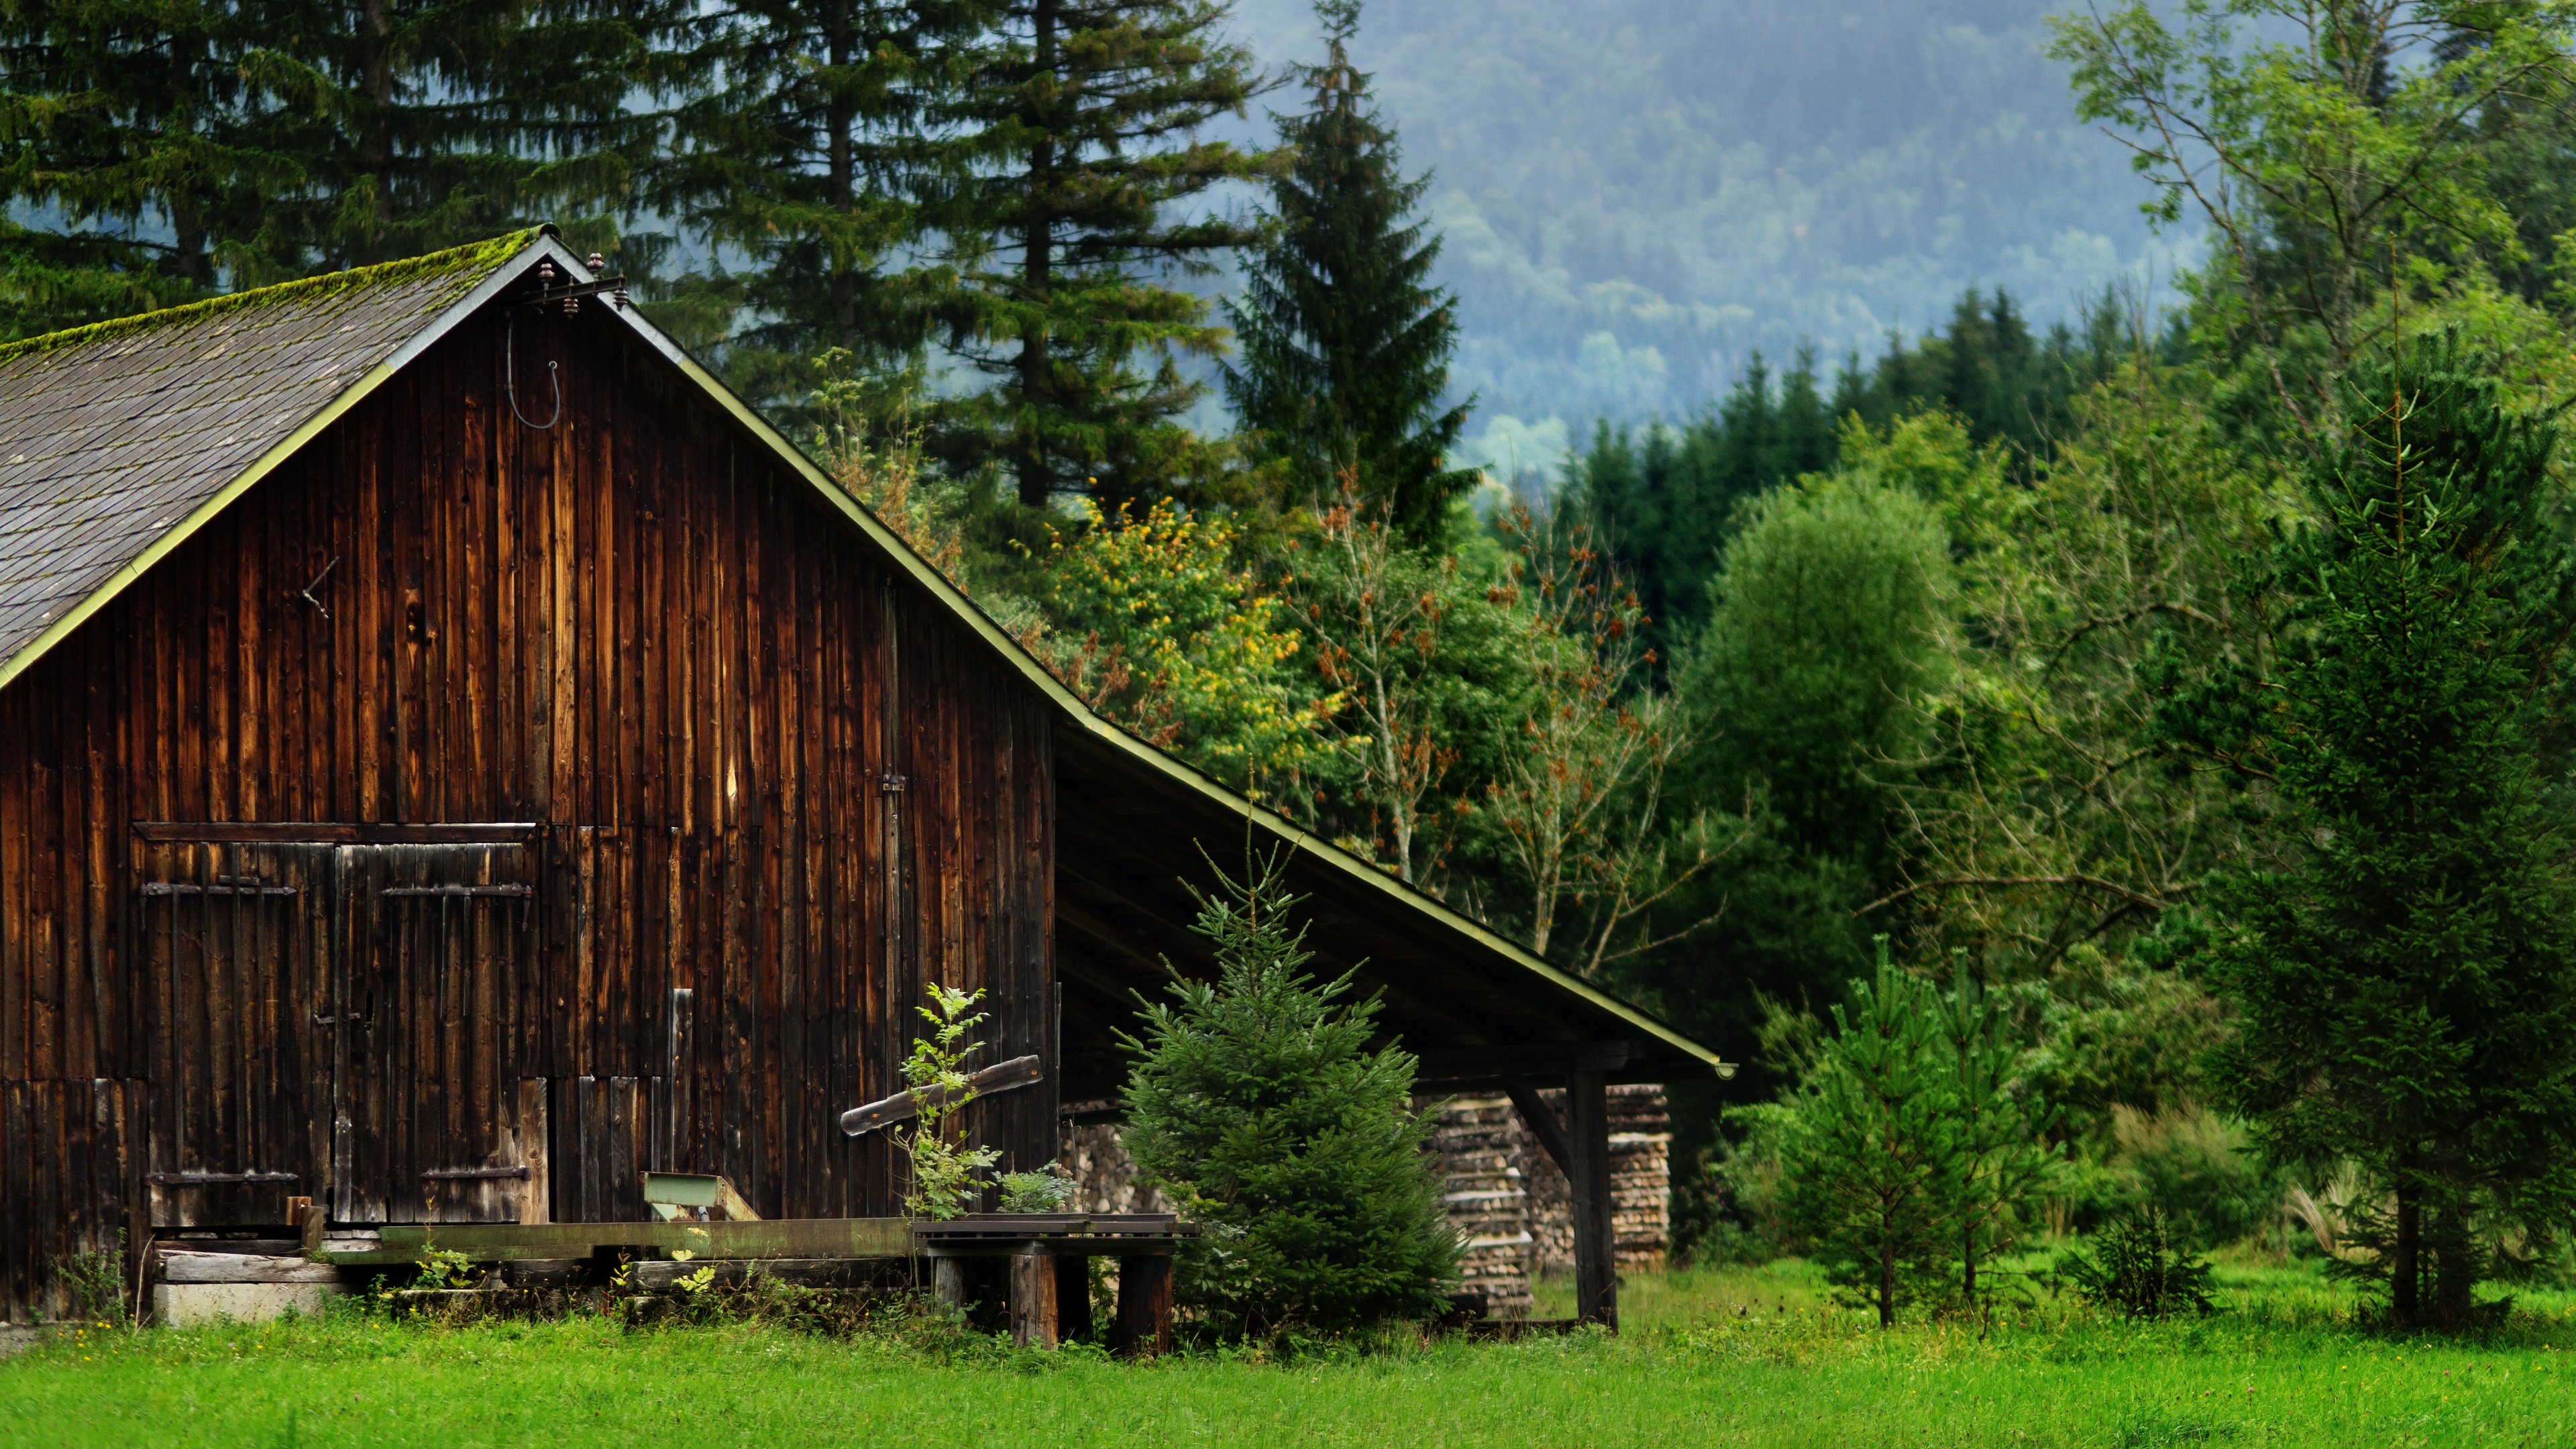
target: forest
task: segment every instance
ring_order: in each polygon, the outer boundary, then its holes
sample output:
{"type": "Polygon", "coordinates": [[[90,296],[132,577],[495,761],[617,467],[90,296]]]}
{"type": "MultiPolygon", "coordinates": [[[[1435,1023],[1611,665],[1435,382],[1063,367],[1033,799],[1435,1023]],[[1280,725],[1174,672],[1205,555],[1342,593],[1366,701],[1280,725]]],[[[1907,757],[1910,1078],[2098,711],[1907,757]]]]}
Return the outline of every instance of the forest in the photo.
{"type": "MultiPolygon", "coordinates": [[[[1854,350],[1851,327],[1802,320],[1669,424],[1566,390],[1600,415],[1546,491],[1497,487],[1464,449],[1484,400],[1456,374],[1496,300],[1442,280],[1465,226],[1355,60],[1360,0],[1317,0],[1298,64],[1254,54],[1219,0],[754,0],[741,4],[205,5],[28,0],[0,11],[8,218],[0,239],[0,335],[13,339],[271,281],[416,253],[549,217],[633,278],[637,299],[1100,712],[1402,879],[1749,1063],[1732,1081],[1674,1087],[1679,1245],[1708,1261],[1806,1254],[1874,1309],[1981,1303],[1994,1257],[2076,1229],[2148,1235],[2147,1257],[2187,1279],[2180,1247],[2261,1241],[2324,1256],[2402,1324],[2468,1324],[2482,1284],[2559,1279],[2576,1202],[2576,897],[2566,653],[2576,553],[2558,419],[2576,385],[2576,12],[2552,0],[2216,0],[2078,8],[2048,20],[2038,44],[2133,172],[2109,205],[2198,254],[2171,307],[2107,282],[2066,322],[2041,325],[2010,287],[1963,287],[1937,326],[1854,350]]],[[[1722,230],[1648,240],[1719,265],[1722,230]]],[[[1987,174],[1997,208],[2055,182],[1987,174]]],[[[1771,144],[1747,118],[1711,145],[1771,144]]]]}

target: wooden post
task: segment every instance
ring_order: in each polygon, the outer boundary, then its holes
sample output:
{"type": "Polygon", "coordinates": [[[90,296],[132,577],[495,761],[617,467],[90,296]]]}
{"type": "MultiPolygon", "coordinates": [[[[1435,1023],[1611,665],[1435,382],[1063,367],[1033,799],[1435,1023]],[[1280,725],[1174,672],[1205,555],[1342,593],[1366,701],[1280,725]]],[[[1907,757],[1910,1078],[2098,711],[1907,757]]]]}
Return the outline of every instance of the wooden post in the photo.
{"type": "Polygon", "coordinates": [[[932,1259],[933,1275],[933,1301],[943,1308],[962,1310],[966,1300],[965,1265],[962,1259],[946,1257],[932,1259]]]}
{"type": "Polygon", "coordinates": [[[1068,1256],[1054,1257],[1056,1322],[1059,1340],[1083,1341],[1089,1339],[1093,1331],[1088,1257],[1068,1256]]]}
{"type": "Polygon", "coordinates": [[[1170,1351],[1172,1257],[1165,1255],[1139,1255],[1120,1258],[1117,1319],[1113,1334],[1112,1351],[1125,1356],[1154,1356],[1170,1351]]]}
{"type": "Polygon", "coordinates": [[[1057,1287],[1055,1259],[1041,1252],[1022,1252],[1010,1257],[1010,1317],[1014,1346],[1053,1350],[1057,1345],[1057,1287]]]}
{"type": "Polygon", "coordinates": [[[1612,1215],[1606,1086],[1602,1072],[1575,1071],[1568,1074],[1568,1178],[1571,1191],[1577,1287],[1577,1317],[1616,1329],[1618,1324],[1615,1237],[1612,1215]]]}
{"type": "Polygon", "coordinates": [[[694,989],[672,987],[667,994],[662,1068],[666,1083],[664,1120],[657,1125],[661,1131],[654,1145],[656,1159],[665,1170],[679,1171],[690,1161],[692,1106],[689,1096],[691,1065],[690,1037],[693,1027],[694,989]]]}

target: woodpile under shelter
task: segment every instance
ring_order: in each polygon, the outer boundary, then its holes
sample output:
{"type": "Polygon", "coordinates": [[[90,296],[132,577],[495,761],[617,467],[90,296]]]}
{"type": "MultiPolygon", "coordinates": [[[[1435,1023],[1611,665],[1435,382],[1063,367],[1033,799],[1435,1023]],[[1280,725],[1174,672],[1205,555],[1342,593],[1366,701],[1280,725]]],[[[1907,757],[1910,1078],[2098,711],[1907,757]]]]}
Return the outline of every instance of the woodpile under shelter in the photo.
{"type": "Polygon", "coordinates": [[[1324,972],[1354,966],[1434,1088],[1568,1093],[1536,1130],[1571,1171],[1590,1311],[1613,1314],[1604,1085],[1719,1070],[1716,1055],[1097,719],[949,583],[627,304],[618,288],[546,230],[0,347],[0,1225],[0,1319],[66,1312],[64,1260],[204,1231],[280,1231],[306,1205],[335,1225],[614,1223],[645,1219],[644,1170],[722,1174],[764,1220],[887,1219],[900,1194],[886,1135],[844,1136],[838,1114],[895,1092],[926,981],[987,991],[982,1062],[1036,1057],[1034,1085],[977,1101],[968,1128],[1019,1168],[1055,1157],[1067,1110],[1115,1098],[1131,993],[1204,961],[1188,887],[1247,848],[1289,847],[1324,972]]]}

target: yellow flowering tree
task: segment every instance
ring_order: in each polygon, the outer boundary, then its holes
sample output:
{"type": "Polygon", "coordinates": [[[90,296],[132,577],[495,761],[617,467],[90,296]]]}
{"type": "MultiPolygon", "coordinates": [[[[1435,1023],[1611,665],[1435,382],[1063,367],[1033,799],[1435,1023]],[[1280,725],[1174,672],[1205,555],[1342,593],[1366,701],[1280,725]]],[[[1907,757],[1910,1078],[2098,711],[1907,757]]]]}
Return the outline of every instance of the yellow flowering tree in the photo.
{"type": "Polygon", "coordinates": [[[1286,603],[1232,561],[1238,540],[1232,523],[1164,500],[1137,518],[1124,505],[1110,515],[1085,502],[1084,526],[1070,537],[1054,529],[1038,591],[1054,628],[1041,645],[1049,666],[1094,709],[1235,788],[1259,795],[1281,789],[1327,749],[1317,729],[1343,703],[1337,694],[1318,698],[1294,662],[1304,646],[1286,603]]]}

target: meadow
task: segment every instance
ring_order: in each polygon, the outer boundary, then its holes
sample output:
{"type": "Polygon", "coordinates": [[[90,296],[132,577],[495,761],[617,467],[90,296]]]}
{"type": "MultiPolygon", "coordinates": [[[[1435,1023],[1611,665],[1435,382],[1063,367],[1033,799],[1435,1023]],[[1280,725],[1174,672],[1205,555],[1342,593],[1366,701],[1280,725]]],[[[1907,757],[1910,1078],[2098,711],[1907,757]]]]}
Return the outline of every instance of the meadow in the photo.
{"type": "Polygon", "coordinates": [[[1888,1331],[1830,1302],[1815,1271],[1798,1262],[1630,1279],[1624,1332],[1502,1343],[1412,1337],[1282,1358],[1256,1353],[1180,1354],[1146,1366],[1113,1362],[1093,1351],[1017,1352],[985,1338],[889,1334],[841,1341],[758,1325],[628,1331],[601,1319],[464,1328],[414,1326],[353,1312],[257,1327],[83,1332],[0,1364],[0,1441],[13,1445],[363,1445],[367,1446],[924,1444],[953,1446],[1346,1443],[1378,1445],[2567,1445],[2576,1441],[2576,1408],[2563,1372],[2576,1332],[2576,1296],[2527,1292],[2500,1326],[2464,1340],[2379,1334],[2353,1326],[2352,1301],[2304,1264],[2222,1263],[2223,1312],[2204,1319],[2134,1324],[2039,1294],[1985,1329],[1923,1321],[1888,1331]]]}

